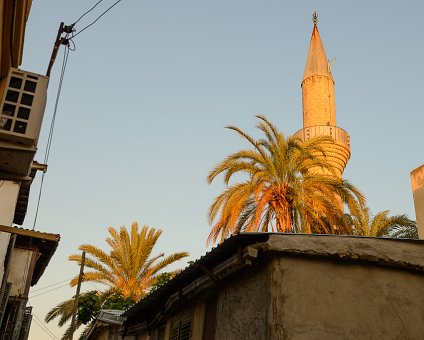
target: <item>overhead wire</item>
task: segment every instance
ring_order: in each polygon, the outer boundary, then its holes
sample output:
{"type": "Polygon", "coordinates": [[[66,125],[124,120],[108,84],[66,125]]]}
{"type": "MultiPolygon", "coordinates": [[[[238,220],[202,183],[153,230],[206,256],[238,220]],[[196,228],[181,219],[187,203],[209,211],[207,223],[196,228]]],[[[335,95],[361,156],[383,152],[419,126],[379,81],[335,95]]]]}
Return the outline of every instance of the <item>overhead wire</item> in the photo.
{"type": "MultiPolygon", "coordinates": [[[[44,164],[47,164],[49,158],[51,147],[52,142],[55,123],[59,101],[63,83],[63,81],[67,64],[70,49],[68,43],[65,47],[60,78],[55,102],[53,115],[52,119],[46,148],[44,160],[44,164]]],[[[44,180],[45,172],[43,172],[41,180],[39,193],[37,203],[33,226],[32,230],[35,230],[36,223],[38,215],[41,198],[44,180]]],[[[67,35],[65,39],[69,36],[67,35]]]]}
{"type": "Polygon", "coordinates": [[[53,339],[55,340],[59,340],[59,338],[51,331],[50,330],[45,324],[36,314],[32,313],[32,315],[36,318],[34,319],[33,319],[38,326],[48,335],[53,339]]]}
{"type": "Polygon", "coordinates": [[[102,2],[105,0],[99,0],[96,4],[80,16],[71,26],[73,26],[79,22],[83,17],[89,13],[102,2]]]}
{"type": "Polygon", "coordinates": [[[34,298],[45,294],[50,292],[64,287],[69,286],[69,284],[65,284],[60,286],[59,286],[46,291],[40,293],[35,295],[32,295],[28,298],[34,298]]]}
{"type": "Polygon", "coordinates": [[[74,38],[93,25],[102,17],[114,7],[120,2],[123,0],[118,0],[114,3],[100,15],[92,22],[88,25],[86,26],[82,29],[73,35],[71,39],[74,38]]]}
{"type": "Polygon", "coordinates": [[[31,290],[32,293],[35,292],[49,288],[65,282],[70,281],[73,277],[70,278],[56,283],[40,288],[34,289],[31,290]]]}
{"type": "MultiPolygon", "coordinates": [[[[83,17],[89,13],[100,4],[103,0],[99,0],[95,5],[81,15],[70,27],[70,33],[66,34],[65,38],[62,38],[63,43],[65,46],[64,58],[62,63],[62,67],[60,79],[58,88],[50,130],[48,138],[45,156],[44,160],[44,164],[47,164],[50,152],[52,141],[55,122],[59,100],[61,91],[68,58],[69,54],[69,51],[75,51],[76,47],[75,43],[73,39],[87,29],[92,26],[102,17],[111,10],[115,6],[123,0],[118,0],[111,5],[103,12],[93,21],[82,29],[76,33],[74,27],[83,17]],[[71,42],[73,47],[70,47],[71,42]]],[[[37,203],[33,226],[32,230],[35,230],[40,204],[44,180],[45,172],[43,172],[41,180],[39,193],[37,203]]]]}

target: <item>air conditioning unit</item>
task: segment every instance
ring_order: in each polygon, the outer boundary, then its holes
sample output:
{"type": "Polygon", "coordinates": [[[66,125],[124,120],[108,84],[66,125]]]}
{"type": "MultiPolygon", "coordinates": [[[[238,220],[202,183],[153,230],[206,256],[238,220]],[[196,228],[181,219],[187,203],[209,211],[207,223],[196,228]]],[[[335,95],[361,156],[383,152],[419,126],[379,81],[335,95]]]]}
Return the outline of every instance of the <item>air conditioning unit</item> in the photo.
{"type": "Polygon", "coordinates": [[[0,90],[2,94],[2,98],[0,104],[0,139],[7,142],[21,144],[34,147],[37,145],[46,103],[47,95],[48,77],[14,68],[12,68],[8,76],[3,79],[0,84],[0,90]]]}

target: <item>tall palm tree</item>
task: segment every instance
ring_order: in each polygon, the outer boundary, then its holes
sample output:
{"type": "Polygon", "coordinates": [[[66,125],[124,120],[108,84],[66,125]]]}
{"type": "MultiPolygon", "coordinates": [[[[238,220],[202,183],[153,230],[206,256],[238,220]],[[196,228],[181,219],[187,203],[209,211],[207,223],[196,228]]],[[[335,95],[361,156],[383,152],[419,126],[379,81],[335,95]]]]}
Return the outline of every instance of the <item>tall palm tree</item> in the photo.
{"type": "MultiPolygon", "coordinates": [[[[87,252],[87,256],[85,262],[85,267],[92,269],[84,273],[83,281],[90,281],[100,283],[109,287],[112,292],[117,292],[126,298],[130,297],[137,301],[147,294],[151,286],[156,283],[157,278],[160,276],[162,270],[171,264],[189,255],[187,252],[179,252],[165,257],[164,253],[151,257],[152,251],[158,239],[162,233],[162,230],[143,226],[140,231],[137,223],[132,223],[130,234],[123,225],[118,232],[113,226],[108,228],[110,236],[105,240],[111,248],[108,253],[95,246],[88,244],[84,244],[79,247],[79,250],[87,252]]],[[[82,257],[79,253],[69,256],[69,261],[74,261],[80,264],[82,257]]],[[[71,286],[75,286],[78,281],[78,275],[71,280],[71,286]]]]}
{"type": "Polygon", "coordinates": [[[382,211],[373,216],[372,216],[368,207],[362,207],[354,213],[346,215],[347,222],[351,225],[354,235],[363,236],[385,237],[400,238],[418,238],[418,229],[415,221],[411,220],[405,215],[401,215],[389,216],[389,210],[382,211]]]}
{"type": "Polygon", "coordinates": [[[364,197],[351,183],[336,177],[334,169],[330,163],[326,161],[323,144],[334,142],[330,137],[318,137],[303,142],[295,137],[286,137],[271,123],[263,116],[256,116],[260,120],[257,126],[264,134],[265,138],[256,140],[240,129],[233,126],[226,127],[240,134],[251,145],[250,149],[241,150],[230,155],[212,169],[207,178],[210,184],[219,174],[224,174],[225,191],[216,197],[209,210],[209,221],[213,226],[208,238],[208,243],[222,240],[232,234],[242,231],[263,231],[321,233],[352,233],[347,223],[340,223],[343,219],[343,203],[347,204],[351,210],[356,211],[364,202],[364,197]],[[320,168],[329,175],[324,175],[308,170],[320,168]],[[230,185],[230,181],[234,175],[243,180],[230,185]]]}

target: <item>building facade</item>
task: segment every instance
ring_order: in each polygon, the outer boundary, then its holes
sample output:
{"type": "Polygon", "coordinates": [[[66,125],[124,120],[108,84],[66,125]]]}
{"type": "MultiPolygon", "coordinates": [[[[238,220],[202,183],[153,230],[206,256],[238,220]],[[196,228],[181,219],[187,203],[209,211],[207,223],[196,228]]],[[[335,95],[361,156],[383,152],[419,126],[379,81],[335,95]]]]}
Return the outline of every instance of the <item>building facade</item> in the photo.
{"type": "Polygon", "coordinates": [[[37,171],[46,170],[47,166],[38,163],[34,160],[46,102],[48,78],[31,72],[20,70],[23,51],[26,25],[33,0],[0,1],[0,339],[27,340],[31,318],[31,308],[26,306],[30,287],[36,284],[55,251],[59,241],[59,235],[39,232],[15,227],[23,224],[27,209],[30,187],[37,171]]]}
{"type": "Polygon", "coordinates": [[[125,313],[126,319],[122,333],[126,340],[181,340],[242,339],[246,340],[279,339],[420,339],[424,331],[424,295],[422,289],[424,282],[424,241],[321,235],[247,233],[232,237],[195,262],[167,284],[145,298],[125,313]]]}

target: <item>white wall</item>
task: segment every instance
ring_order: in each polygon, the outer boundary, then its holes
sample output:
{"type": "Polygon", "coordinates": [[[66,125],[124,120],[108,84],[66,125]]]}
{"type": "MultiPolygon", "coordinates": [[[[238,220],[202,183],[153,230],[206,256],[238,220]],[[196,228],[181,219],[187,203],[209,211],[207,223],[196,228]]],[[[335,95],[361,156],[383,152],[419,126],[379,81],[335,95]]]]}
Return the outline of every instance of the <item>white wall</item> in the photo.
{"type": "Polygon", "coordinates": [[[18,195],[20,187],[19,183],[14,182],[10,181],[6,181],[0,180],[0,225],[12,226],[18,195]]]}
{"type": "Polygon", "coordinates": [[[8,282],[12,283],[12,286],[10,296],[21,296],[26,297],[28,293],[29,289],[29,285],[31,280],[37,253],[36,251],[16,248],[14,248],[12,256],[10,268],[10,272],[8,278],[8,282]]]}
{"type": "Polygon", "coordinates": [[[4,269],[5,263],[5,259],[11,234],[2,232],[0,232],[0,286],[3,279],[4,272],[5,268],[4,269]]]}

